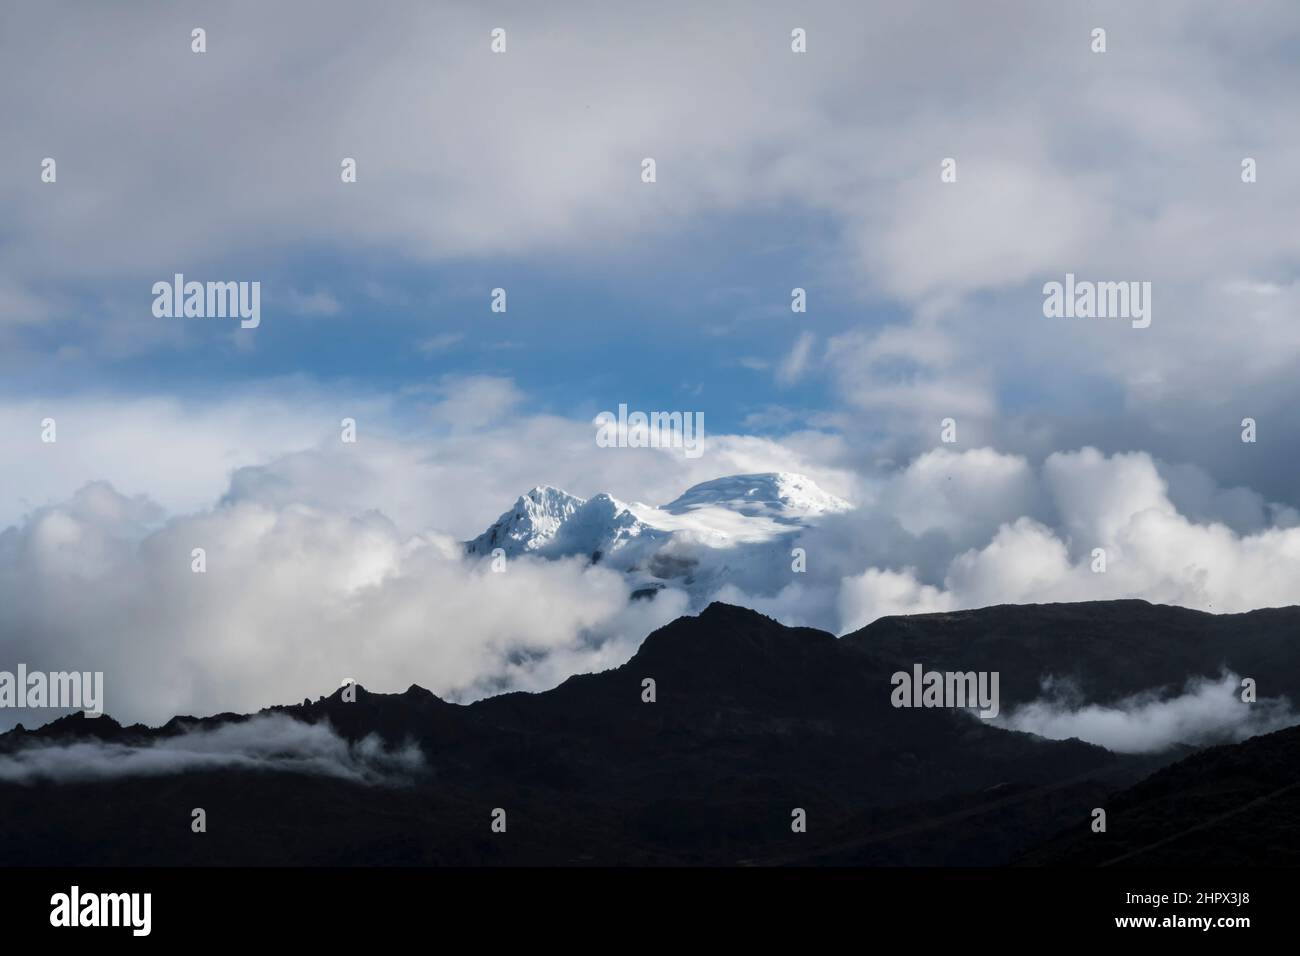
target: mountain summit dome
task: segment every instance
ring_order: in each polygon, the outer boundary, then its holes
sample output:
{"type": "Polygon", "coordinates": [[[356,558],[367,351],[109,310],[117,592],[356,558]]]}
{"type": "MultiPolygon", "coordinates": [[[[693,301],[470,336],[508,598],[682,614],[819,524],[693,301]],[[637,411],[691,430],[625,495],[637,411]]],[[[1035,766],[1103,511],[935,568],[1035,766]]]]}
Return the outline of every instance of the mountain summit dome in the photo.
{"type": "Polygon", "coordinates": [[[508,558],[530,556],[546,559],[581,558],[626,573],[630,587],[638,594],[673,586],[686,590],[697,604],[728,582],[763,594],[788,584],[790,544],[802,532],[827,517],[853,509],[848,502],[819,488],[812,479],[795,473],[775,472],[726,476],[696,484],[662,507],[625,502],[604,493],[585,499],[543,484],[529,491],[483,533],[464,546],[470,556],[489,556],[499,547],[508,558]]]}
{"type": "Polygon", "coordinates": [[[849,502],[824,491],[806,476],[789,471],[725,476],[694,485],[673,501],[663,506],[662,510],[675,514],[681,514],[704,507],[724,507],[747,515],[772,517],[777,520],[789,520],[851,510],[849,502]]]}

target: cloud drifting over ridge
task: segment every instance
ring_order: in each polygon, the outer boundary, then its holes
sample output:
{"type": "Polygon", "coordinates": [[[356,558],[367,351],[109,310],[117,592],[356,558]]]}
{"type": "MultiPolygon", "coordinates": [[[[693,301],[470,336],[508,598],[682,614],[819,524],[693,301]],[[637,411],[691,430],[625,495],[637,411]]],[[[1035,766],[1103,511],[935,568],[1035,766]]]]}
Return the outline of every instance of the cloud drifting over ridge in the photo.
{"type": "Polygon", "coordinates": [[[470,698],[503,689],[537,689],[552,686],[574,672],[614,666],[628,657],[645,634],[685,610],[684,602],[670,593],[662,603],[632,602],[621,575],[577,562],[513,561],[504,575],[463,559],[455,540],[439,533],[403,537],[388,519],[374,511],[349,516],[295,503],[276,508],[244,501],[173,519],[159,528],[139,523],[144,507],[103,484],[91,484],[63,506],[39,510],[23,526],[0,533],[0,626],[6,656],[35,668],[61,661],[105,673],[105,710],[121,719],[160,722],[173,714],[245,711],[321,693],[349,677],[376,689],[402,688],[414,681],[443,695],[470,698]],[[205,548],[207,571],[191,572],[194,547],[205,548]]]}
{"type": "Polygon", "coordinates": [[[375,784],[399,783],[424,769],[424,756],[414,744],[390,749],[374,734],[352,744],[338,735],[327,723],[309,724],[281,714],[269,714],[211,728],[193,727],[177,735],[141,745],[90,741],[38,743],[0,757],[0,782],[11,783],[98,781],[137,776],[158,776],[214,770],[270,770],[332,777],[358,783],[375,784]]]}
{"type": "Polygon", "coordinates": [[[1265,698],[1249,705],[1240,700],[1241,684],[1239,675],[1225,672],[1218,680],[1190,679],[1181,694],[1166,696],[1157,691],[1148,691],[1108,705],[1084,704],[1067,687],[1055,686],[1045,698],[1018,707],[996,719],[993,725],[1059,740],[1077,738],[1120,753],[1156,753],[1178,744],[1193,746],[1239,742],[1250,737],[1296,725],[1300,721],[1287,698],[1265,698]]]}

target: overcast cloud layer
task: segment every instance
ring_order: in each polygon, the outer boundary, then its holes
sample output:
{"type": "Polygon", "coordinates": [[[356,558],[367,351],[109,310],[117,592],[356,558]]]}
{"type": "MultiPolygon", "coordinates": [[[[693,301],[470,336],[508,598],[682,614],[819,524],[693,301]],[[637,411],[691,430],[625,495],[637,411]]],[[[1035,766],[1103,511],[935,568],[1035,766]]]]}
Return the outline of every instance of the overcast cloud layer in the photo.
{"type": "MultiPolygon", "coordinates": [[[[189,52],[193,12],[149,2],[110,12],[91,2],[6,8],[0,60],[28,92],[1,107],[11,149],[0,160],[0,326],[13,379],[35,386],[35,369],[58,381],[130,391],[137,371],[166,362],[204,376],[202,358],[220,356],[218,378],[249,382],[239,359],[279,373],[302,370],[302,349],[364,322],[386,349],[350,374],[387,376],[414,352],[441,366],[550,362],[589,347],[591,319],[628,308],[605,284],[611,275],[639,291],[682,282],[682,298],[707,297],[714,311],[660,303],[637,335],[701,357],[692,374],[757,369],[744,384],[709,382],[709,402],[750,403],[753,421],[780,422],[790,389],[824,385],[826,405],[796,414],[845,434],[856,466],[910,459],[933,443],[939,418],[956,417],[965,442],[1036,455],[1091,444],[1107,451],[1144,449],[1294,502],[1297,380],[1300,238],[1291,219],[1300,201],[1300,135],[1291,94],[1300,83],[1300,10],[1286,0],[1229,8],[1212,2],[1055,4],[1023,1],[986,4],[654,4],[651,9],[592,3],[506,4],[487,12],[452,4],[234,3],[203,12],[210,52],[189,52]],[[142,288],[175,272],[263,280],[270,318],[257,336],[151,317],[142,288]],[[527,314],[528,350],[449,316],[482,309],[493,274],[522,277],[548,271],[565,275],[592,306],[527,314]],[[1040,286],[1069,272],[1084,278],[1151,281],[1154,317],[1148,330],[1102,320],[1044,320],[1040,286]],[[775,287],[766,261],[712,289],[682,264],[755,233],[793,250],[775,287]],[[1247,452],[1233,442],[1243,416],[1260,421],[1261,441],[1247,452]],[[350,192],[338,183],[339,157],[357,157],[362,177],[350,192]],[[787,289],[809,287],[810,312],[790,317],[787,289]],[[58,185],[39,182],[41,157],[63,157],[58,185]],[[660,180],[650,189],[638,180],[642,156],[656,157],[660,180]],[[508,27],[509,53],[488,53],[488,32],[508,27]],[[808,30],[809,53],[790,53],[791,27],[808,30]],[[942,158],[958,160],[958,182],[939,182],[942,158]],[[1108,29],[1107,53],[1090,52],[1090,31],[1108,29]],[[1242,158],[1257,159],[1258,182],[1241,183],[1242,158]],[[431,268],[435,290],[408,277],[431,268]]],[[[558,395],[608,408],[618,394],[558,395]]]]}

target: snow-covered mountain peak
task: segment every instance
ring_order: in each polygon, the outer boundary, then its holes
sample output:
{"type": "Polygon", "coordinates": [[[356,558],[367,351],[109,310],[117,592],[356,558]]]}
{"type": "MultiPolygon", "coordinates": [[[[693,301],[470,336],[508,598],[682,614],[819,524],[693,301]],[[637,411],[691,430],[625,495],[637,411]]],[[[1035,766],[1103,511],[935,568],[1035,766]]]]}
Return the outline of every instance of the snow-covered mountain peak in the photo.
{"type": "Polygon", "coordinates": [[[551,542],[559,530],[587,501],[546,484],[535,487],[519,498],[512,509],[503,514],[481,536],[466,544],[469,554],[488,554],[500,547],[510,556],[541,550],[551,542]]]}
{"type": "Polygon", "coordinates": [[[820,489],[809,477],[792,473],[776,472],[722,477],[695,485],[664,507],[625,503],[603,492],[587,500],[549,486],[538,486],[523,496],[485,532],[465,546],[470,555],[487,556],[499,547],[508,556],[533,555],[545,559],[579,558],[623,572],[636,593],[667,587],[682,587],[700,601],[727,583],[761,592],[788,583],[790,543],[824,517],[852,509],[849,503],[820,489]]]}
{"type": "MultiPolygon", "coordinates": [[[[635,545],[665,540],[669,534],[643,521],[629,506],[607,494],[601,493],[586,501],[568,520],[555,538],[555,552],[559,555],[584,554],[597,561],[635,545]]],[[[636,559],[629,555],[628,563],[636,559]]]]}

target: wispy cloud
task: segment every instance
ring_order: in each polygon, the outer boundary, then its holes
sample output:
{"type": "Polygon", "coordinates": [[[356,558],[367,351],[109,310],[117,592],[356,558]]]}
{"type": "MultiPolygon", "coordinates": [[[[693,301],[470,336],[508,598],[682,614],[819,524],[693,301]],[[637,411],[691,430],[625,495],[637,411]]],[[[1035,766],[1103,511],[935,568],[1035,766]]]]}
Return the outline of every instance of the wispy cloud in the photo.
{"type": "Polygon", "coordinates": [[[1287,698],[1263,698],[1251,703],[1241,701],[1242,681],[1236,673],[1225,673],[1218,679],[1195,678],[1188,681],[1181,694],[1170,695],[1160,690],[1150,690],[1107,705],[1082,703],[1071,685],[1057,681],[1048,685],[1049,694],[1042,699],[1018,707],[993,722],[1012,730],[1031,732],[1054,740],[1077,738],[1122,753],[1155,753],[1179,744],[1193,746],[1236,742],[1300,723],[1287,698]]]}
{"type": "Polygon", "coordinates": [[[464,333],[447,332],[430,337],[419,342],[417,348],[425,354],[437,354],[447,351],[464,339],[464,333]]]}
{"type": "Polygon", "coordinates": [[[375,785],[403,783],[425,767],[424,755],[413,743],[390,749],[374,734],[353,743],[342,738],[326,723],[309,724],[278,713],[208,728],[196,726],[180,734],[139,745],[84,740],[33,744],[13,753],[0,755],[0,781],[24,784],[41,781],[66,782],[96,781],[137,776],[151,777],[210,770],[263,770],[318,775],[375,785]]]}

